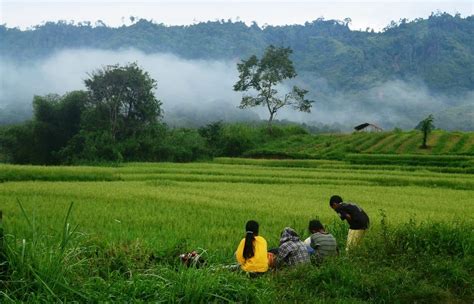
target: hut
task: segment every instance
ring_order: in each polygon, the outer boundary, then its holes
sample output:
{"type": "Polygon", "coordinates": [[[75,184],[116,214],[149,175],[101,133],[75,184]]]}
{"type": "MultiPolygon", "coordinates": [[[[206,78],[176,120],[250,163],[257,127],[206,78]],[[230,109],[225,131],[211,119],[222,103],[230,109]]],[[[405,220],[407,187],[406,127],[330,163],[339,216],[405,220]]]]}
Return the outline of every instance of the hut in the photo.
{"type": "Polygon", "coordinates": [[[369,132],[379,132],[383,131],[383,129],[374,124],[368,123],[365,123],[358,125],[353,128],[358,132],[364,131],[369,132]]]}

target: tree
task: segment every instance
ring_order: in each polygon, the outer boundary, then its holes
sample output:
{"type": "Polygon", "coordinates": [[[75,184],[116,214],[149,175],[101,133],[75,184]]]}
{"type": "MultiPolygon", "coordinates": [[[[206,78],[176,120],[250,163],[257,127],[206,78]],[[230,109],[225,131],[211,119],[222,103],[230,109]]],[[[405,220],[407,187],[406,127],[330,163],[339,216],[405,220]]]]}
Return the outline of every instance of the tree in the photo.
{"type": "Polygon", "coordinates": [[[222,121],[218,121],[206,125],[199,128],[198,131],[201,137],[205,139],[208,147],[210,151],[214,156],[218,156],[220,152],[222,144],[222,137],[223,133],[224,125],[222,121]]]}
{"type": "Polygon", "coordinates": [[[85,80],[85,84],[88,90],[89,96],[87,128],[95,130],[102,128],[108,130],[112,136],[113,140],[132,136],[158,121],[161,116],[161,102],[155,98],[153,91],[156,87],[156,81],[150,77],[148,73],[143,71],[136,63],[132,63],[125,66],[115,65],[107,66],[92,73],[89,79],[85,80]]]}
{"type": "Polygon", "coordinates": [[[30,120],[24,123],[17,125],[12,125],[0,128],[0,160],[20,164],[30,164],[34,163],[33,156],[36,151],[35,146],[31,144],[35,138],[33,132],[33,124],[30,120]]]}
{"type": "Polygon", "coordinates": [[[79,132],[82,114],[87,100],[87,93],[83,91],[73,91],[62,96],[51,94],[43,96],[34,96],[33,103],[34,118],[33,123],[33,130],[34,140],[31,144],[35,147],[35,151],[32,155],[32,162],[40,164],[57,164],[59,160],[57,156],[58,151],[67,145],[68,141],[79,132]]]}
{"type": "Polygon", "coordinates": [[[285,80],[293,78],[297,75],[292,61],[289,57],[292,52],[291,48],[280,48],[270,45],[265,51],[263,57],[258,59],[256,54],[236,65],[239,73],[239,80],[234,86],[234,90],[244,92],[252,89],[256,91],[257,96],[243,95],[240,106],[241,109],[251,107],[260,106],[264,106],[268,109],[269,117],[268,121],[270,128],[277,111],[286,106],[291,106],[296,110],[309,113],[312,105],[312,101],[304,98],[308,91],[294,85],[290,92],[281,97],[277,96],[278,92],[275,87],[285,80]]]}
{"type": "Polygon", "coordinates": [[[433,123],[434,119],[432,114],[429,115],[429,116],[420,122],[419,123],[416,128],[417,129],[422,131],[423,133],[423,142],[421,148],[425,149],[428,147],[426,143],[427,143],[427,139],[429,134],[434,129],[434,125],[433,123]]]}

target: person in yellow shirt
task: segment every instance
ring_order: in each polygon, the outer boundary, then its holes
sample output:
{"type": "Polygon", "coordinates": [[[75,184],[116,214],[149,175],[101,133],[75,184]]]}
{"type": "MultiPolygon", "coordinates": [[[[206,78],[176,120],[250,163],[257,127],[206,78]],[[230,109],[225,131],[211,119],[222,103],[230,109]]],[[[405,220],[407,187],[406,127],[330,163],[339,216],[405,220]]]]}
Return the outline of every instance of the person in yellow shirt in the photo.
{"type": "Polygon", "coordinates": [[[235,254],[241,269],[246,272],[255,273],[263,273],[267,271],[269,266],[267,252],[267,243],[265,239],[259,235],[259,225],[255,220],[251,220],[246,223],[246,233],[245,238],[241,240],[235,254]]]}

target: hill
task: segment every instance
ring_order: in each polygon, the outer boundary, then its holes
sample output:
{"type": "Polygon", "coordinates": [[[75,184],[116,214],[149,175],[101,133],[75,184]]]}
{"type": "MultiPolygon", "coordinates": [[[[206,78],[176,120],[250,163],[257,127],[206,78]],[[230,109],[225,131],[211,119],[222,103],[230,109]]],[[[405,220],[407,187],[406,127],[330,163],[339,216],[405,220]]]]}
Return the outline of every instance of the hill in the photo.
{"type": "Polygon", "coordinates": [[[424,82],[432,91],[456,94],[474,89],[474,16],[463,18],[445,14],[432,14],[428,19],[419,19],[409,22],[405,19],[387,26],[383,32],[349,30],[349,21],[328,20],[320,19],[301,25],[273,26],[260,27],[256,24],[248,26],[242,22],[220,21],[200,23],[189,26],[167,26],[142,19],[130,26],[112,28],[100,23],[93,26],[89,23],[72,24],[64,22],[55,23],[49,22],[24,31],[14,28],[8,28],[4,25],[0,26],[0,56],[17,61],[46,57],[58,50],[65,49],[91,48],[110,50],[133,48],[149,53],[171,53],[187,59],[233,59],[244,58],[252,54],[260,54],[268,44],[290,46],[294,51],[294,60],[300,75],[310,82],[321,79],[332,88],[355,92],[373,87],[377,84],[396,79],[408,81],[418,80],[424,82]]]}
{"type": "Polygon", "coordinates": [[[474,168],[474,132],[448,132],[436,130],[429,136],[428,149],[420,148],[422,137],[421,132],[394,132],[339,134],[315,135],[294,135],[267,142],[257,148],[245,152],[244,156],[255,158],[284,158],[307,159],[328,159],[343,160],[356,164],[379,165],[419,165],[428,166],[474,168]]]}
{"type": "Polygon", "coordinates": [[[474,130],[474,99],[473,103],[449,108],[434,115],[436,123],[436,126],[442,129],[451,129],[468,131],[470,130],[474,130]]]}

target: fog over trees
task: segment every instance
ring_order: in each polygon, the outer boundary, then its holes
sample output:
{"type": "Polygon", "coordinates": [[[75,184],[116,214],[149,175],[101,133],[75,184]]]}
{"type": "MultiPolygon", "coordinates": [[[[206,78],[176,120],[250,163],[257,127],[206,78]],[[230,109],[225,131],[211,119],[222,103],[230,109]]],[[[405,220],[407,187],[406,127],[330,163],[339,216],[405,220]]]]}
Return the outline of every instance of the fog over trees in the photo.
{"type": "Polygon", "coordinates": [[[251,121],[267,117],[262,110],[254,109],[243,112],[237,108],[241,96],[231,89],[237,78],[236,63],[253,54],[260,56],[269,44],[291,48],[298,77],[281,85],[284,92],[295,85],[309,89],[308,98],[316,101],[312,113],[280,112],[276,118],[309,123],[340,124],[349,127],[365,121],[374,122],[385,128],[399,127],[410,129],[430,113],[434,113],[438,127],[449,129],[473,129],[468,115],[473,114],[474,94],[474,18],[438,14],[409,22],[405,20],[389,25],[383,32],[351,31],[346,21],[324,20],[320,19],[301,25],[259,27],[255,24],[248,26],[241,22],[220,21],[201,23],[190,26],[165,26],[140,19],[131,26],[111,28],[104,25],[92,26],[88,24],[48,23],[26,31],[0,26],[0,62],[2,80],[0,86],[0,124],[22,121],[31,116],[33,96],[54,93],[60,94],[84,88],[83,81],[88,72],[106,65],[135,62],[145,69],[157,82],[157,98],[162,100],[165,120],[171,125],[198,126],[221,119],[232,121],[251,121]]]}

